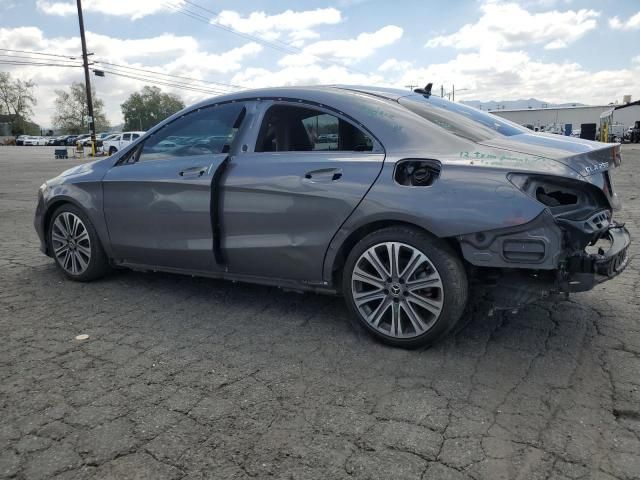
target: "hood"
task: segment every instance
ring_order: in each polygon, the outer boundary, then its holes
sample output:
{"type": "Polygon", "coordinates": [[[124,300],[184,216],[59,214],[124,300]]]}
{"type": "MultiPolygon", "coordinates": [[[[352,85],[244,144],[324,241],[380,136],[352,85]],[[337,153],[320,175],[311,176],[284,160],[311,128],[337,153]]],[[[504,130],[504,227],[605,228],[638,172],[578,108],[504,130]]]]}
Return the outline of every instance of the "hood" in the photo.
{"type": "Polygon", "coordinates": [[[526,133],[517,135],[495,137],[478,143],[483,145],[519,153],[541,157],[561,163],[585,177],[606,171],[619,165],[621,161],[619,144],[604,143],[571,137],[552,134],[526,133]]]}
{"type": "Polygon", "coordinates": [[[64,171],[52,179],[47,180],[47,184],[51,186],[76,180],[81,177],[89,181],[99,181],[109,168],[111,168],[115,162],[114,157],[113,156],[95,160],[90,162],[75,166],[69,169],[64,171]]]}

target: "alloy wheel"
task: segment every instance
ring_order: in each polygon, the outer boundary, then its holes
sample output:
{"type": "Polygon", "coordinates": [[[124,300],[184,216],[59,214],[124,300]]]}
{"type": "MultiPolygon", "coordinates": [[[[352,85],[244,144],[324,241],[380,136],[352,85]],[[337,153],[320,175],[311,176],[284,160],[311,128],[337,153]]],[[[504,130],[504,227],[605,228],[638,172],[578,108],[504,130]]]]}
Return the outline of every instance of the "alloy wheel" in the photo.
{"type": "Polygon", "coordinates": [[[424,334],[434,325],[442,313],[444,298],[442,279],[434,265],[424,253],[409,245],[397,242],[384,242],[368,248],[358,259],[352,272],[351,285],[352,298],[359,313],[371,327],[383,334],[397,338],[411,338],[424,334]]]}
{"type": "Polygon", "coordinates": [[[62,212],[57,216],[53,222],[51,233],[52,246],[54,254],[60,266],[67,272],[73,275],[79,275],[86,271],[89,265],[91,258],[91,245],[88,230],[80,218],[76,215],[70,212],[62,212]]]}

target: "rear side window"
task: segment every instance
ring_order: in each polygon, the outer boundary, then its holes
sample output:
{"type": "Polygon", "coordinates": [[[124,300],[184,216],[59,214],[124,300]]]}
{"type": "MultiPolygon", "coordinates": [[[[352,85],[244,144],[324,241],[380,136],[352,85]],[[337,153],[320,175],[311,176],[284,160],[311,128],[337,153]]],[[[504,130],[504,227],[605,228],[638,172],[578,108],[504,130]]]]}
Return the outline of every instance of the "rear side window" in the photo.
{"type": "Polygon", "coordinates": [[[371,151],[373,147],[373,141],[369,136],[350,123],[338,117],[312,108],[284,105],[274,105],[267,112],[263,121],[256,145],[255,152],[344,151],[371,151]]]}
{"type": "Polygon", "coordinates": [[[129,141],[131,138],[131,134],[123,134],[122,139],[124,141],[129,141]]]}
{"type": "Polygon", "coordinates": [[[525,128],[492,114],[475,109],[459,103],[452,102],[433,96],[427,97],[423,95],[411,95],[399,99],[400,104],[429,121],[454,134],[475,141],[481,141],[500,136],[510,136],[527,133],[525,128]]]}
{"type": "Polygon", "coordinates": [[[216,106],[202,108],[177,119],[168,124],[144,141],[137,154],[133,156],[132,161],[146,161],[211,154],[218,154],[228,151],[244,117],[244,105],[240,103],[229,103],[216,106]]]}

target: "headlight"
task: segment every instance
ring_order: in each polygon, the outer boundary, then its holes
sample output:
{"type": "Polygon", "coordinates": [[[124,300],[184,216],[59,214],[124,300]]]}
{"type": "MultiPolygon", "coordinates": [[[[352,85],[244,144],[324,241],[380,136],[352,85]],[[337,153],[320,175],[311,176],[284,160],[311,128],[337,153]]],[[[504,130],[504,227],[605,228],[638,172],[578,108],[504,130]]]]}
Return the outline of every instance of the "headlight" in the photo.
{"type": "Polygon", "coordinates": [[[45,182],[39,187],[39,191],[42,192],[44,192],[47,188],[47,183],[45,182]]]}

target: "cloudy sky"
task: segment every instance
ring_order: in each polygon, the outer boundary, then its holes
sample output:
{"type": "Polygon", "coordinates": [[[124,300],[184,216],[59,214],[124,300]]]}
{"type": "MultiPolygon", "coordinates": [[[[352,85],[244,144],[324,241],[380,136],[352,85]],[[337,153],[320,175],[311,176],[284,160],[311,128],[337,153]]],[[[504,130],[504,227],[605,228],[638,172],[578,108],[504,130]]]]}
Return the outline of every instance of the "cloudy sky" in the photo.
{"type": "MultiPolygon", "coordinates": [[[[92,77],[97,94],[105,101],[108,118],[114,125],[121,121],[120,105],[130,93],[154,82],[164,89],[176,92],[188,103],[242,87],[325,83],[339,83],[399,86],[432,82],[448,90],[455,84],[457,99],[510,100],[533,97],[550,102],[610,103],[629,93],[640,100],[640,0],[424,0],[393,2],[387,0],[279,1],[244,0],[83,0],[88,47],[97,68],[107,71],[104,78],[92,77]]],[[[6,64],[12,62],[76,65],[80,47],[75,0],[0,0],[0,70],[37,83],[38,103],[34,119],[43,126],[51,125],[54,90],[83,79],[82,68],[6,64]],[[49,56],[10,52],[6,50],[45,53],[49,56]]]]}

